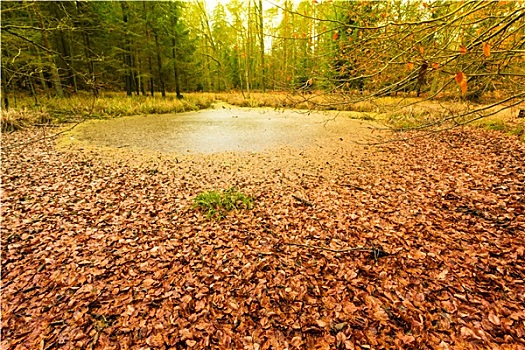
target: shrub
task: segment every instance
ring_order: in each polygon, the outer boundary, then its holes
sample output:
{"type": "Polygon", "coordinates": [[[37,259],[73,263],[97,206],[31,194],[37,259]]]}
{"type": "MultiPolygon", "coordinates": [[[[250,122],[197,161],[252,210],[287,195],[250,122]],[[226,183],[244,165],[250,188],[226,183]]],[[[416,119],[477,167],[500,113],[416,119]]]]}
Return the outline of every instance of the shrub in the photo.
{"type": "Polygon", "coordinates": [[[204,212],[208,219],[212,218],[221,219],[225,217],[231,210],[248,209],[252,209],[253,205],[253,198],[237,191],[234,187],[221,191],[214,190],[200,193],[194,200],[193,209],[199,209],[204,212]]]}

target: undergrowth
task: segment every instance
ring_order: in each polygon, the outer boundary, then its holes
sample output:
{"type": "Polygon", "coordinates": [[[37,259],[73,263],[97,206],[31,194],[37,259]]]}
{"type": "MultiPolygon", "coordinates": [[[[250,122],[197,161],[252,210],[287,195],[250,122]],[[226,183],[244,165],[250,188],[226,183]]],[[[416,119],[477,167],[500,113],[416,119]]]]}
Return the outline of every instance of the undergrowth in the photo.
{"type": "Polygon", "coordinates": [[[193,209],[198,209],[202,211],[208,219],[214,218],[217,219],[223,219],[231,210],[240,210],[244,209],[249,210],[253,208],[253,198],[238,191],[233,187],[222,191],[213,190],[200,193],[194,199],[193,209]]]}
{"type": "Polygon", "coordinates": [[[512,120],[507,120],[491,118],[487,118],[489,119],[479,121],[474,124],[475,126],[483,128],[487,130],[497,131],[502,132],[508,135],[516,136],[521,142],[525,142],[525,121],[516,119],[512,120]]]}
{"type": "Polygon", "coordinates": [[[166,98],[146,96],[135,96],[129,97],[122,93],[105,93],[96,98],[89,94],[80,93],[67,98],[38,98],[38,104],[28,96],[19,96],[15,99],[16,103],[7,111],[2,109],[2,131],[14,131],[29,126],[37,124],[61,123],[68,122],[82,118],[107,118],[147,114],[178,113],[192,111],[210,107],[215,100],[215,95],[203,93],[197,94],[185,94],[184,99],[177,99],[175,94],[168,94],[166,98]]]}
{"type": "MultiPolygon", "coordinates": [[[[466,108],[461,103],[450,101],[422,101],[418,103],[418,98],[407,96],[402,97],[386,96],[369,101],[351,102],[352,97],[358,99],[359,95],[327,94],[313,91],[313,93],[265,92],[242,93],[238,92],[220,93],[185,93],[183,99],[178,99],[174,93],[168,93],[166,98],[146,96],[127,96],[123,92],[103,93],[96,99],[91,94],[79,93],[67,98],[39,98],[36,105],[35,99],[29,96],[16,96],[13,107],[8,111],[2,110],[1,127],[2,132],[12,132],[31,125],[54,124],[75,121],[81,118],[110,118],[124,116],[151,114],[176,113],[199,110],[210,107],[217,100],[241,107],[262,107],[349,111],[359,112],[353,118],[371,121],[375,120],[385,122],[393,131],[403,131],[415,129],[427,125],[440,125],[445,111],[447,115],[459,115],[466,108]]],[[[514,117],[514,112],[508,111],[502,114],[474,122],[472,125],[490,130],[494,130],[517,136],[521,141],[525,142],[524,122],[514,117]]]]}

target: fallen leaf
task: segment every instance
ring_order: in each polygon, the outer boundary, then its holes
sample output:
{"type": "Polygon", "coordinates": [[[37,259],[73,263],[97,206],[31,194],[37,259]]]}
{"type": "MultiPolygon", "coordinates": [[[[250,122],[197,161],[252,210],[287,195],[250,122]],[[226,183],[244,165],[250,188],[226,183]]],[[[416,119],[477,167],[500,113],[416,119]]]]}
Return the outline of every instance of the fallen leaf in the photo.
{"type": "Polygon", "coordinates": [[[496,315],[491,311],[490,310],[488,317],[489,321],[493,324],[499,326],[500,324],[500,320],[498,316],[496,315]]]}

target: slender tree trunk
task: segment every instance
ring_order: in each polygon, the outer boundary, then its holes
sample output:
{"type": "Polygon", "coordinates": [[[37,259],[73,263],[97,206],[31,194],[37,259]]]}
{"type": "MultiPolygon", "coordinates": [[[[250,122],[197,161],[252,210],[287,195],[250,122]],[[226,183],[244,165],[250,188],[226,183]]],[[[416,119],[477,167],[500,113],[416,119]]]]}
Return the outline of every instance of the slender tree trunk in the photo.
{"type": "Polygon", "coordinates": [[[46,50],[46,55],[48,58],[50,71],[57,98],[58,97],[63,97],[64,94],[58,69],[56,64],[54,55],[50,53],[51,49],[48,38],[46,29],[44,26],[43,19],[40,13],[35,6],[35,13],[38,18],[39,25],[41,29],[43,45],[46,50]]]}
{"type": "MultiPolygon", "coordinates": [[[[149,77],[148,86],[150,93],[150,94],[153,98],[154,94],[154,72],[150,50],[148,50],[147,55],[148,67],[149,77]]],[[[146,39],[149,44],[150,41],[150,32],[148,28],[149,24],[148,15],[148,8],[146,4],[146,0],[143,3],[143,10],[146,17],[145,29],[146,39]]]]}
{"type": "Polygon", "coordinates": [[[8,87],[7,81],[6,72],[4,64],[5,59],[6,58],[2,57],[1,67],[1,71],[2,91],[2,95],[3,105],[6,111],[10,110],[9,109],[8,87]]]}
{"type": "Polygon", "coordinates": [[[88,59],[87,63],[89,75],[90,76],[89,81],[92,90],[95,96],[98,96],[98,89],[96,83],[96,79],[94,62],[91,53],[91,41],[90,41],[88,33],[85,31],[83,31],[84,43],[84,53],[85,55],[88,59]]]}
{"type": "Polygon", "coordinates": [[[166,98],[166,94],[165,85],[162,73],[162,63],[160,51],[160,47],[158,39],[158,34],[156,30],[153,30],[154,37],[155,39],[156,51],[157,63],[159,78],[160,83],[161,87],[161,93],[162,97],[166,98]]]}
{"type": "Polygon", "coordinates": [[[141,95],[140,94],[139,77],[138,79],[139,73],[138,75],[139,69],[139,67],[137,63],[138,60],[135,55],[132,60],[134,69],[132,71],[133,86],[135,90],[137,96],[141,95]]]}
{"type": "Polygon", "coordinates": [[[73,55],[73,49],[72,40],[69,40],[69,51],[71,56],[70,56],[69,60],[70,68],[71,68],[72,80],[74,91],[76,94],[78,91],[78,89],[77,76],[74,69],[73,68],[73,62],[71,58],[73,55]]]}
{"type": "Polygon", "coordinates": [[[248,8],[247,12],[248,16],[247,27],[246,53],[246,68],[245,72],[246,82],[246,89],[248,94],[250,93],[251,81],[251,63],[250,65],[251,51],[252,40],[251,29],[252,27],[251,22],[252,24],[251,17],[251,6],[252,0],[248,0],[248,8]]]}
{"type": "Polygon", "coordinates": [[[173,66],[175,83],[175,87],[176,93],[177,98],[182,98],[182,96],[180,90],[179,76],[178,71],[178,67],[176,57],[176,41],[174,37],[172,37],[172,46],[173,66]]]}
{"type": "MultiPolygon", "coordinates": [[[[137,74],[137,85],[138,85],[143,96],[147,95],[146,94],[144,84],[143,74],[137,74]]],[[[137,59],[137,68],[139,72],[142,72],[142,62],[138,57],[137,59]]]]}
{"type": "Polygon", "coordinates": [[[153,69],[151,57],[148,57],[148,61],[150,77],[149,82],[150,95],[153,97],[154,95],[154,84],[153,73],[153,69]]]}
{"type": "Polygon", "coordinates": [[[284,6],[283,21],[284,30],[283,41],[283,56],[282,69],[283,75],[287,85],[289,86],[290,82],[290,76],[288,70],[288,66],[289,56],[288,58],[289,38],[288,25],[289,17],[289,1],[285,0],[284,6]]]}
{"type": "Polygon", "coordinates": [[[27,78],[31,91],[32,97],[34,98],[35,104],[36,105],[38,105],[38,100],[36,91],[34,85],[32,76],[30,76],[27,78]]]}
{"type": "MultiPolygon", "coordinates": [[[[38,72],[38,78],[43,90],[46,97],[49,97],[49,89],[48,84],[43,72],[44,62],[42,58],[41,50],[40,48],[35,46],[34,49],[35,54],[37,62],[38,72]]],[[[29,20],[30,23],[34,23],[32,14],[29,10],[28,12],[29,20]]]]}
{"type": "Polygon", "coordinates": [[[132,80],[131,67],[132,61],[131,63],[130,45],[129,40],[127,36],[128,16],[129,7],[127,1],[120,2],[122,10],[124,26],[126,29],[126,35],[124,47],[124,53],[123,58],[125,66],[126,66],[125,83],[126,92],[127,96],[132,96],[132,80]]]}
{"type": "MultiPolygon", "coordinates": [[[[53,36],[55,40],[57,51],[60,52],[60,58],[63,63],[63,69],[66,73],[65,74],[65,79],[66,87],[69,86],[73,88],[76,93],[76,81],[74,72],[72,68],[71,51],[71,47],[68,43],[64,30],[60,29],[55,32],[53,36]]],[[[62,20],[63,16],[59,8],[60,5],[65,5],[58,2],[50,2],[51,7],[53,11],[54,15],[57,20],[62,20]]],[[[64,13],[66,8],[62,7],[64,13]]]]}
{"type": "Polygon", "coordinates": [[[264,93],[265,91],[266,93],[266,80],[265,82],[266,77],[265,54],[264,36],[263,17],[263,1],[259,0],[259,14],[260,44],[260,57],[262,69],[261,70],[261,87],[264,93]]]}

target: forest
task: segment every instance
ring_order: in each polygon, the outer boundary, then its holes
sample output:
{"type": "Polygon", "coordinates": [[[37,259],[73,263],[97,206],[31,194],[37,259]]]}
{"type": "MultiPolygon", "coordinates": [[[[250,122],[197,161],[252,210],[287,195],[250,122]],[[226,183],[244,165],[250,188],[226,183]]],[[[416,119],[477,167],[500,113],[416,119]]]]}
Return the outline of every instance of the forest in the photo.
{"type": "Polygon", "coordinates": [[[69,96],[78,92],[125,91],[128,96],[189,92],[254,91],[295,91],[305,89],[344,94],[349,91],[368,92],[378,96],[400,92],[417,92],[430,98],[450,94],[477,101],[484,95],[498,99],[508,98],[523,99],[523,48],[524,4],[517,1],[495,2],[416,1],[360,2],[314,1],[271,3],[262,0],[232,1],[214,7],[201,1],[183,2],[165,1],[98,2],[76,1],[24,2],[5,2],[2,7],[2,76],[5,109],[11,94],[24,92],[33,96],[69,96]]]}
{"type": "Polygon", "coordinates": [[[459,0],[379,1],[296,0],[76,1],[1,1],[1,349],[524,349],[525,343],[525,2],[459,0]]]}

